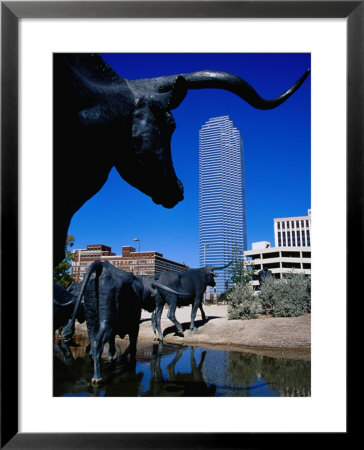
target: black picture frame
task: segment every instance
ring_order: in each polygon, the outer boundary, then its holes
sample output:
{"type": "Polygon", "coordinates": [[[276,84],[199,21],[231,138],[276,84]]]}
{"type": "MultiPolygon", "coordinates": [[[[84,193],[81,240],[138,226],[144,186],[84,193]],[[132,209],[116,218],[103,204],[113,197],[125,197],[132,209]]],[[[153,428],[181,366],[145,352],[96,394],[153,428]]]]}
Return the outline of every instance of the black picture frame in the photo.
{"type": "MultiPolygon", "coordinates": [[[[282,446],[298,438],[295,434],[218,433],[214,434],[200,433],[63,433],[18,433],[18,422],[18,311],[17,297],[18,291],[18,75],[18,30],[19,20],[25,18],[229,18],[345,18],[347,22],[347,233],[347,299],[355,295],[354,270],[348,270],[348,261],[359,253],[356,274],[363,268],[363,190],[364,98],[364,1],[329,1],[135,1],[74,1],[70,2],[56,1],[1,1],[1,211],[1,448],[18,449],[79,449],[114,448],[131,449],[146,448],[258,448],[263,446],[263,440],[268,444],[273,437],[279,437],[282,446]]],[[[335,435],[336,443],[348,436],[347,432],[335,435]]],[[[311,437],[308,432],[299,437],[301,444],[311,437]]],[[[157,410],[154,420],[159,420],[157,410]]],[[[342,254],[337,259],[344,259],[342,254]]]]}

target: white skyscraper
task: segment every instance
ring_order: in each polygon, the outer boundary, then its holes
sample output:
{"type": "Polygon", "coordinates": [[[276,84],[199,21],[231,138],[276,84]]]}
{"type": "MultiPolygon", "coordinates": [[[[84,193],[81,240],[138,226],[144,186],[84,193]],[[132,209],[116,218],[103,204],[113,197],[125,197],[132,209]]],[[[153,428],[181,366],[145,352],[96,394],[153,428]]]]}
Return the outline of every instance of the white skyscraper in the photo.
{"type": "MultiPolygon", "coordinates": [[[[246,209],[243,146],[241,134],[227,115],[209,119],[201,128],[199,134],[199,237],[200,265],[211,265],[220,266],[228,263],[231,259],[233,250],[237,248],[243,251],[247,249],[246,209]]],[[[225,291],[226,283],[230,278],[228,270],[218,271],[217,284],[217,294],[225,291]]]]}

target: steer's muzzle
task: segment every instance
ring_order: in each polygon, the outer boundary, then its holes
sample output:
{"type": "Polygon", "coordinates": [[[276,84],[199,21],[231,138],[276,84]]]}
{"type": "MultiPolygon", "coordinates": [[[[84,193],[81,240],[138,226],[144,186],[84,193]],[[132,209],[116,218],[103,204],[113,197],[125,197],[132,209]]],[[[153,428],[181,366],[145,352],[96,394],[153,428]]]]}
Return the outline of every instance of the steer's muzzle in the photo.
{"type": "Polygon", "coordinates": [[[167,184],[162,190],[152,196],[152,200],[157,204],[160,204],[166,208],[172,208],[178,203],[184,199],[183,191],[184,193],[183,185],[181,181],[177,179],[176,185],[175,183],[173,187],[169,187],[167,184]]]}

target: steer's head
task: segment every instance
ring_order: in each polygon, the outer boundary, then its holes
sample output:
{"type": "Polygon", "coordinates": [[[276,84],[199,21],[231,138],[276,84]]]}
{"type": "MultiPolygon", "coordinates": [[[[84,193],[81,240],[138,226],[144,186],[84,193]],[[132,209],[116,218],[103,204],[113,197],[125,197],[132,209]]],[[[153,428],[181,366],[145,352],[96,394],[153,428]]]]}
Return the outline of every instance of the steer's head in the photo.
{"type": "Polygon", "coordinates": [[[184,74],[137,80],[126,80],[129,87],[134,97],[135,106],[132,118],[132,152],[130,159],[129,166],[122,175],[127,181],[151,197],[155,203],[171,208],[178,202],[183,199],[183,186],[175,173],[171,156],[171,137],[176,126],[171,111],[181,103],[189,89],[216,88],[231,91],[246,101],[254,107],[261,109],[272,109],[284,102],[298,89],[308,75],[308,71],[289,89],[281,95],[271,100],[265,100],[244,80],[233,74],[211,70],[202,71],[184,74]]]}
{"type": "Polygon", "coordinates": [[[207,266],[204,268],[206,275],[206,285],[208,286],[212,286],[212,287],[216,286],[215,277],[219,276],[218,275],[215,271],[218,270],[222,270],[226,268],[232,264],[232,261],[229,262],[229,263],[223,266],[207,266]]]}
{"type": "Polygon", "coordinates": [[[205,269],[206,277],[206,285],[209,286],[214,287],[216,286],[215,277],[217,277],[217,275],[213,270],[212,268],[208,267],[205,269]]]}
{"type": "Polygon", "coordinates": [[[167,92],[160,93],[150,80],[127,81],[135,97],[135,107],[132,116],[131,141],[131,152],[126,173],[121,174],[124,179],[152,198],[155,203],[171,208],[183,199],[183,185],[176,175],[171,157],[171,139],[176,126],[171,110],[177,107],[185,96],[187,91],[185,79],[178,77],[167,92]]]}

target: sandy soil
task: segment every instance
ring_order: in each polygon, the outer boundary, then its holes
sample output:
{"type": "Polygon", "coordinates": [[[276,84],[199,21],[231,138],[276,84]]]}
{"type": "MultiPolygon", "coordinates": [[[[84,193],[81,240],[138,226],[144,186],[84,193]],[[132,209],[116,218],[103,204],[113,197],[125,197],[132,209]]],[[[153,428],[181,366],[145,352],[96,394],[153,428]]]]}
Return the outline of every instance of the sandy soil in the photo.
{"type": "MultiPolygon", "coordinates": [[[[282,318],[265,317],[248,320],[227,320],[227,305],[204,306],[207,322],[203,324],[199,309],[196,318],[196,325],[200,329],[196,333],[188,329],[190,321],[191,307],[185,307],[177,309],[176,314],[177,320],[182,323],[184,330],[184,337],[177,336],[175,326],[167,317],[167,308],[163,310],[161,327],[165,337],[164,342],[190,345],[195,344],[200,344],[224,346],[266,347],[273,348],[289,348],[293,349],[304,348],[310,348],[311,342],[311,314],[306,314],[298,317],[282,318]]],[[[150,321],[151,314],[143,310],[139,336],[141,340],[155,338],[150,321]]]]}
{"type": "MultiPolygon", "coordinates": [[[[200,311],[198,311],[195,322],[200,331],[194,333],[189,329],[191,307],[183,307],[176,310],[176,317],[183,326],[184,332],[184,337],[177,335],[175,326],[167,317],[167,308],[163,310],[161,327],[164,335],[164,342],[182,345],[193,345],[258,353],[268,356],[283,356],[287,358],[300,356],[306,359],[310,357],[311,337],[311,314],[306,314],[298,317],[282,318],[264,317],[248,320],[227,320],[227,305],[210,305],[204,307],[207,321],[203,324],[200,311]]],[[[138,342],[153,342],[156,337],[153,332],[151,325],[151,314],[143,310],[138,342]]],[[[86,333],[85,323],[81,326],[77,326],[76,333],[86,333]]]]}

